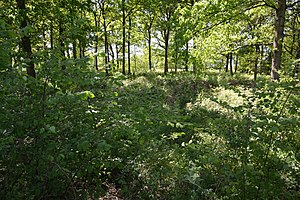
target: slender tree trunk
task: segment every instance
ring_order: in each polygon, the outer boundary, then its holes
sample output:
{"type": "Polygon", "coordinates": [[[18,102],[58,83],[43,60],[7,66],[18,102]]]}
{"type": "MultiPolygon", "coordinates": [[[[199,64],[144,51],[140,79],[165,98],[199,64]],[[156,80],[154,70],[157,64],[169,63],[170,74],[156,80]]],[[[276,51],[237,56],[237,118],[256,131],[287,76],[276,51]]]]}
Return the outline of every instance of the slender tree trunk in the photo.
{"type": "Polygon", "coordinates": [[[131,52],[130,46],[131,48],[131,40],[130,42],[131,38],[131,32],[130,34],[131,30],[131,18],[129,14],[129,20],[128,18],[129,22],[128,35],[127,47],[128,49],[128,74],[131,74],[131,60],[130,58],[131,54],[130,50],[131,52]]]}
{"type": "Polygon", "coordinates": [[[125,53],[126,39],[126,32],[125,28],[126,24],[125,7],[125,0],[122,0],[122,37],[123,35],[122,42],[122,72],[125,76],[126,73],[125,68],[125,55],[126,51],[125,53]]]}
{"type": "MultiPolygon", "coordinates": [[[[197,71],[195,58],[193,55],[192,59],[193,73],[197,74],[196,73],[197,71]]],[[[194,42],[193,40],[193,44],[192,48],[195,49],[196,47],[195,43],[194,42]]]]}
{"type": "Polygon", "coordinates": [[[77,59],[77,44],[75,38],[72,45],[73,46],[72,51],[73,49],[73,58],[76,59],[77,59]]]}
{"type": "Polygon", "coordinates": [[[282,51],[284,35],[284,24],[285,20],[286,4],[286,0],[278,0],[278,6],[275,13],[275,35],[273,43],[273,56],[272,60],[271,79],[274,80],[279,80],[280,78],[278,72],[279,69],[280,71],[281,61],[282,51]]]}
{"type": "Polygon", "coordinates": [[[110,47],[111,57],[112,58],[111,61],[113,65],[115,62],[115,55],[112,44],[110,44],[109,47],[110,47]]]}
{"type": "Polygon", "coordinates": [[[97,8],[97,6],[95,6],[95,10],[96,10],[94,13],[94,20],[96,31],[95,41],[94,52],[95,56],[94,54],[94,61],[95,69],[98,71],[99,70],[98,65],[98,30],[99,26],[97,18],[97,12],[96,14],[97,8]]]}
{"type": "Polygon", "coordinates": [[[69,49],[67,49],[66,53],[67,51],[67,58],[70,59],[71,57],[69,49]]]}
{"type": "MultiPolygon", "coordinates": [[[[27,35],[22,36],[21,41],[21,45],[20,43],[21,48],[24,53],[24,56],[28,59],[24,59],[29,61],[27,61],[26,71],[29,76],[36,77],[36,73],[35,71],[33,59],[31,42],[30,37],[26,34],[27,35]]],[[[17,0],[17,4],[19,11],[21,19],[21,23],[20,28],[23,29],[28,26],[27,25],[28,21],[26,9],[26,4],[25,0],[17,0]]]]}
{"type": "Polygon", "coordinates": [[[175,52],[176,50],[175,55],[175,73],[177,73],[178,69],[178,49],[177,45],[178,47],[177,42],[175,48],[176,48],[175,52]]]}
{"type": "Polygon", "coordinates": [[[117,69],[119,69],[119,55],[118,44],[115,44],[116,52],[116,59],[117,69]]]}
{"type": "Polygon", "coordinates": [[[169,39],[170,29],[168,28],[165,32],[165,56],[164,54],[165,59],[164,72],[165,74],[168,73],[168,68],[169,70],[168,63],[168,53],[169,43],[169,39]]]}
{"type": "Polygon", "coordinates": [[[151,44],[151,27],[149,27],[148,31],[147,29],[148,35],[148,55],[149,53],[148,57],[149,65],[149,69],[152,70],[152,57],[151,53],[152,55],[151,44]]]}
{"type": "Polygon", "coordinates": [[[229,57],[230,63],[229,62],[230,65],[230,75],[233,76],[233,53],[232,52],[229,54],[230,58],[229,57]]]}
{"type": "Polygon", "coordinates": [[[189,45],[187,41],[186,46],[186,50],[185,63],[185,70],[188,71],[188,67],[189,53],[189,45]]]}
{"type": "Polygon", "coordinates": [[[294,76],[299,72],[299,64],[300,60],[299,62],[300,56],[300,28],[298,31],[298,47],[296,53],[296,60],[298,60],[296,64],[294,70],[294,74],[293,72],[294,76]]]}
{"type": "MultiPolygon", "coordinates": [[[[59,22],[59,35],[60,51],[62,59],[63,60],[65,60],[65,53],[64,49],[65,47],[63,35],[64,29],[62,26],[62,22],[59,22]]],[[[67,69],[66,68],[65,64],[63,63],[62,62],[61,69],[63,70],[67,69]]]]}
{"type": "Polygon", "coordinates": [[[229,54],[230,53],[226,54],[226,63],[225,72],[228,72],[229,66],[229,62],[230,56],[229,58],[229,54]]]}
{"type": "Polygon", "coordinates": [[[103,22],[104,36],[105,52],[105,66],[107,76],[109,73],[109,67],[110,69],[109,62],[109,51],[108,36],[107,31],[106,18],[105,14],[104,9],[102,10],[103,22]]]}
{"type": "Polygon", "coordinates": [[[62,26],[62,22],[60,22],[59,27],[59,35],[60,49],[61,55],[64,59],[65,57],[65,53],[64,48],[65,48],[63,35],[64,29],[62,26]]]}
{"type": "Polygon", "coordinates": [[[258,67],[259,57],[258,53],[259,54],[260,49],[258,44],[255,45],[256,51],[256,55],[254,67],[254,81],[258,80],[257,79],[258,67]]]}
{"type": "Polygon", "coordinates": [[[82,57],[85,57],[85,43],[81,44],[83,45],[82,50],[82,57]]]}
{"type": "Polygon", "coordinates": [[[263,44],[261,45],[260,54],[259,69],[259,73],[262,74],[263,68],[263,64],[264,50],[264,45],[263,44]]]}
{"type": "Polygon", "coordinates": [[[238,65],[238,54],[236,54],[235,66],[234,73],[238,72],[237,71],[238,65]]]}

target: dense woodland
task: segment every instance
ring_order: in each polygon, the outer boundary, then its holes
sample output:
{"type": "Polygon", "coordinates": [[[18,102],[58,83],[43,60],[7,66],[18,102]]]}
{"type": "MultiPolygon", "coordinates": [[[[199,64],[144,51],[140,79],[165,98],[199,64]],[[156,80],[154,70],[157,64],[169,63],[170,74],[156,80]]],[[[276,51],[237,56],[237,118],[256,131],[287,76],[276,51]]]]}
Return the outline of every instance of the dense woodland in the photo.
{"type": "Polygon", "coordinates": [[[0,0],[0,200],[25,200],[139,199],[300,199],[300,90],[299,75],[300,53],[300,1],[293,0],[120,0],[0,0]]]}

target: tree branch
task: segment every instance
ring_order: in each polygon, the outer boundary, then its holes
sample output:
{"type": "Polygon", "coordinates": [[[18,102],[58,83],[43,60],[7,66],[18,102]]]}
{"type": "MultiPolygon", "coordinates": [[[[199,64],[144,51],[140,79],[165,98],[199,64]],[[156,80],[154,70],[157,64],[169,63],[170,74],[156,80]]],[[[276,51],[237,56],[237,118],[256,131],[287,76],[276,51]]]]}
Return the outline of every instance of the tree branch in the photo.
{"type": "Polygon", "coordinates": [[[300,1],[296,1],[296,2],[289,4],[285,7],[290,8],[291,8],[300,3],[300,1]]]}

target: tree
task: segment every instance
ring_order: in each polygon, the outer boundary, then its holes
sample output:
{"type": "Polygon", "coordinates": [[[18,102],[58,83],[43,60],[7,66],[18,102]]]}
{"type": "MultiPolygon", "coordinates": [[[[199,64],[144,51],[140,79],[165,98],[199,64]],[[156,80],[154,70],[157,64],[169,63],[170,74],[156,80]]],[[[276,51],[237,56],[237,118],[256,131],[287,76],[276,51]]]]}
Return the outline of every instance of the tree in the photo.
{"type": "Polygon", "coordinates": [[[20,28],[22,31],[21,41],[20,45],[23,52],[24,59],[25,61],[27,74],[35,78],[36,76],[36,74],[33,59],[32,49],[31,42],[28,30],[28,26],[29,20],[27,16],[26,4],[26,0],[16,0],[19,13],[20,23],[20,28]]]}
{"type": "Polygon", "coordinates": [[[143,33],[144,37],[147,42],[148,50],[148,59],[149,69],[152,70],[152,46],[151,48],[152,33],[153,25],[157,16],[157,10],[156,8],[157,2],[149,0],[142,1],[141,14],[139,17],[143,22],[143,29],[140,31],[143,33]]]}
{"type": "Polygon", "coordinates": [[[273,45],[273,56],[272,60],[271,79],[274,80],[279,80],[279,75],[278,70],[280,70],[281,64],[282,51],[283,47],[284,34],[285,14],[287,6],[286,4],[286,0],[278,0],[277,4],[275,8],[275,31],[273,45]]]}
{"type": "Polygon", "coordinates": [[[164,47],[164,72],[165,74],[168,72],[169,68],[169,63],[168,59],[169,53],[169,47],[171,30],[174,28],[173,25],[173,20],[177,20],[174,18],[175,10],[177,9],[178,5],[178,1],[172,0],[168,0],[166,1],[160,2],[159,7],[160,14],[158,18],[158,30],[159,30],[162,37],[162,40],[164,44],[163,49],[164,47]]]}

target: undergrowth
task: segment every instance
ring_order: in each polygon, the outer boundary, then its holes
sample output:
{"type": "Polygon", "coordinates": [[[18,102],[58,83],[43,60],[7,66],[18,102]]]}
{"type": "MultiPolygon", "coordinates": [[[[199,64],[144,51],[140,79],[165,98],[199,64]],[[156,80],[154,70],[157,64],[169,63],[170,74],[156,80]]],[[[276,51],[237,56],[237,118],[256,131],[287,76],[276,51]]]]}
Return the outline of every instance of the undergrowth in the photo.
{"type": "Polygon", "coordinates": [[[96,199],[108,191],[107,185],[112,184],[120,190],[120,196],[124,199],[300,199],[300,170],[300,153],[299,120],[300,116],[299,81],[284,78],[279,84],[261,80],[254,85],[247,77],[238,77],[225,79],[212,76],[197,76],[193,74],[171,74],[166,76],[153,73],[129,77],[117,74],[108,78],[102,73],[69,71],[64,83],[59,81],[63,78],[49,74],[43,79],[37,80],[11,72],[1,73],[1,78],[0,147],[1,152],[0,173],[0,199],[96,199]],[[68,79],[69,76],[77,79],[68,79]]]}

